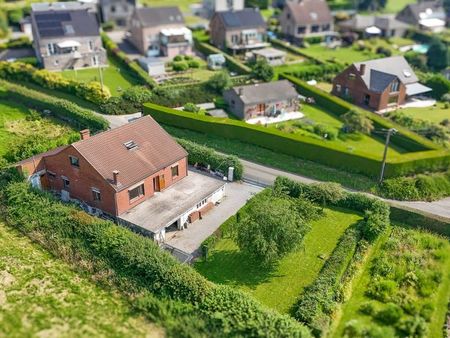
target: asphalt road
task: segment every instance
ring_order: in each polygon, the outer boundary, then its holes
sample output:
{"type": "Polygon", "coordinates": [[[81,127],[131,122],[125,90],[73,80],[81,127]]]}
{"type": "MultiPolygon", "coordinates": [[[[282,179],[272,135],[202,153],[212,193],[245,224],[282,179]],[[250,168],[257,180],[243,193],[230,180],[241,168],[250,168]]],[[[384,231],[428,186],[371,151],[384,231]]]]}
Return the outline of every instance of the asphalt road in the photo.
{"type": "MultiPolygon", "coordinates": [[[[307,177],[286,172],[241,159],[244,166],[244,180],[250,183],[265,186],[272,185],[277,176],[284,176],[297,181],[308,184],[320,182],[307,177]]],[[[431,202],[409,202],[388,200],[384,200],[392,205],[398,206],[440,217],[446,218],[450,221],[450,197],[442,200],[431,202]]]]}

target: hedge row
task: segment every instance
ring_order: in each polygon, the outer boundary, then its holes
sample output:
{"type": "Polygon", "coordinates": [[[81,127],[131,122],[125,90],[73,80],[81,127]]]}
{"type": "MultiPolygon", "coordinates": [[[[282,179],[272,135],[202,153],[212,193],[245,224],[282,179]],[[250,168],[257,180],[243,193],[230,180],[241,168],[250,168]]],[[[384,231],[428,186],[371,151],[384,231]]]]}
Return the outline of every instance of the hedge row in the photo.
{"type": "Polygon", "coordinates": [[[50,110],[52,114],[59,118],[68,122],[80,129],[87,128],[94,132],[108,129],[109,124],[103,117],[95,115],[91,110],[84,109],[73,103],[67,100],[57,98],[50,96],[38,91],[32,90],[22,86],[10,83],[0,79],[0,89],[5,92],[6,98],[19,102],[28,107],[34,109],[41,111],[46,110],[50,110]]]}
{"type": "Polygon", "coordinates": [[[227,66],[230,71],[234,71],[240,74],[245,75],[251,73],[251,68],[245,65],[235,58],[215,47],[206,42],[203,42],[198,39],[194,37],[194,41],[196,49],[200,52],[206,56],[212,54],[223,54],[225,57],[227,66]]]}
{"type": "Polygon", "coordinates": [[[234,178],[237,180],[241,180],[243,173],[243,166],[239,159],[235,156],[221,154],[210,148],[206,146],[195,143],[188,140],[182,139],[177,138],[176,141],[189,153],[188,160],[191,165],[197,164],[206,167],[209,165],[213,170],[221,172],[222,174],[226,176],[228,172],[228,167],[234,167],[234,178]]]}
{"type": "MultiPolygon", "coordinates": [[[[310,337],[309,330],[289,317],[267,309],[245,294],[228,287],[216,285],[208,281],[189,266],[180,264],[169,254],[160,249],[153,241],[132,232],[111,222],[92,217],[71,205],[67,205],[54,199],[50,194],[34,190],[24,182],[18,182],[7,185],[2,194],[2,211],[8,224],[35,238],[40,238],[48,242],[47,247],[62,252],[75,260],[85,260],[87,264],[102,267],[104,273],[109,270],[111,278],[118,277],[131,289],[139,294],[139,290],[150,292],[157,297],[174,300],[195,307],[197,311],[207,322],[211,332],[220,332],[221,336],[274,337],[310,337]]],[[[149,310],[148,316],[154,315],[154,311],[159,309],[147,308],[144,303],[141,308],[149,310]]]]}
{"type": "Polygon", "coordinates": [[[280,77],[288,80],[292,82],[300,93],[305,96],[314,98],[316,103],[339,117],[350,110],[355,109],[364,114],[373,122],[375,127],[387,129],[394,128],[398,130],[399,132],[397,137],[392,138],[391,142],[409,151],[419,151],[439,149],[440,148],[430,141],[389,120],[378,115],[362,109],[340,98],[325,92],[315,87],[311,86],[295,77],[287,74],[280,74],[280,77]]]}
{"type": "MultiPolygon", "coordinates": [[[[331,198],[323,200],[327,205],[345,208],[364,214],[364,219],[354,226],[348,228],[339,241],[333,252],[322,268],[317,279],[305,289],[292,309],[294,317],[300,321],[307,324],[316,336],[325,336],[330,325],[332,316],[338,304],[342,302],[341,291],[344,274],[353,275],[348,270],[354,259],[357,247],[360,242],[371,242],[375,240],[390,226],[390,209],[388,205],[380,200],[360,193],[350,193],[343,190],[337,195],[341,198],[331,198]]],[[[293,197],[309,198],[313,196],[327,196],[328,188],[327,184],[306,184],[294,181],[284,177],[278,177],[275,182],[275,187],[287,192],[293,197]]]]}
{"type": "MultiPolygon", "coordinates": [[[[381,158],[361,152],[348,153],[346,147],[327,144],[319,140],[299,135],[294,135],[256,125],[251,125],[241,121],[229,119],[222,119],[179,111],[147,102],[144,106],[144,114],[151,114],[158,122],[173,126],[192,130],[222,137],[235,139],[289,155],[317,162],[333,167],[363,174],[370,177],[378,177],[381,164],[381,158]]],[[[435,150],[404,154],[400,160],[390,160],[386,166],[386,177],[395,177],[425,171],[437,171],[450,166],[450,154],[444,150],[435,150]]]]}
{"type": "Polygon", "coordinates": [[[0,61],[0,78],[26,83],[30,82],[47,89],[53,89],[62,91],[76,96],[88,101],[98,104],[105,102],[111,95],[109,89],[105,86],[102,88],[100,83],[94,81],[87,83],[77,81],[64,78],[61,74],[55,72],[51,72],[44,69],[38,69],[29,63],[0,61]]]}
{"type": "Polygon", "coordinates": [[[136,61],[129,59],[127,55],[122,51],[120,49],[115,42],[110,39],[106,33],[101,33],[103,44],[109,55],[119,61],[129,72],[132,77],[134,77],[139,84],[149,86],[147,87],[153,88],[157,86],[156,81],[144,70],[140,66],[136,61]]]}
{"type": "Polygon", "coordinates": [[[318,80],[327,76],[332,76],[342,71],[344,67],[338,64],[334,64],[330,63],[331,64],[317,65],[309,65],[302,67],[292,68],[292,72],[288,67],[287,70],[282,72],[285,74],[294,76],[299,79],[308,80],[313,79],[318,80]]]}

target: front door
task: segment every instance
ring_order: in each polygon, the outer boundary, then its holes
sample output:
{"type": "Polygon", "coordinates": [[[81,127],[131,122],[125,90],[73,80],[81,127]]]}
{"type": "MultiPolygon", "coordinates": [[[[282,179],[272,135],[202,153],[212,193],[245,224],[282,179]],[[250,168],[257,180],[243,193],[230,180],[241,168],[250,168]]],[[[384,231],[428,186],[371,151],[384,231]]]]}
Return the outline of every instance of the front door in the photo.
{"type": "Polygon", "coordinates": [[[263,113],[265,112],[265,104],[258,104],[258,109],[257,107],[258,112],[263,113]]]}
{"type": "Polygon", "coordinates": [[[162,189],[160,189],[160,185],[159,176],[157,176],[153,178],[153,184],[154,192],[158,192],[162,189]]]}
{"type": "Polygon", "coordinates": [[[164,190],[165,188],[165,180],[164,175],[160,175],[159,178],[159,184],[160,190],[164,190]]]}

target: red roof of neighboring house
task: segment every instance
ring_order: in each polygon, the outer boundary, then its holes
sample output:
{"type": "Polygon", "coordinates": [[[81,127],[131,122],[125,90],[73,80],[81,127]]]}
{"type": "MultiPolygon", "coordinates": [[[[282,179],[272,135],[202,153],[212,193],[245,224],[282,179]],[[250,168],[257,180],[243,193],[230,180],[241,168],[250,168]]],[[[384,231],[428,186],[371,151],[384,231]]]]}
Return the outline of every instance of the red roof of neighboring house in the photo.
{"type": "Polygon", "coordinates": [[[187,152],[150,116],[145,116],[120,127],[98,134],[89,138],[72,144],[72,145],[96,170],[102,177],[106,180],[118,191],[122,190],[130,186],[139,182],[166,167],[187,156],[187,152]],[[119,171],[119,186],[113,184],[113,171],[119,171]]]}

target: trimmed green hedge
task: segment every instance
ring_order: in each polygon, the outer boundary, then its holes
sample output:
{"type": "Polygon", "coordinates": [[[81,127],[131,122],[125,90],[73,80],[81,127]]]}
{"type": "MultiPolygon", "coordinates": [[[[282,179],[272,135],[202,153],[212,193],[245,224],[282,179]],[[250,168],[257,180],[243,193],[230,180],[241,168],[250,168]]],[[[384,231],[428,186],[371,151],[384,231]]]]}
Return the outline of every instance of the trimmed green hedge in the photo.
{"type": "Polygon", "coordinates": [[[234,178],[237,180],[241,180],[243,173],[243,166],[239,159],[235,156],[221,154],[210,148],[206,146],[202,145],[183,139],[176,138],[176,141],[189,153],[188,160],[190,165],[198,164],[204,166],[210,165],[213,170],[222,172],[226,176],[228,172],[228,167],[234,167],[234,178]]]}
{"type": "Polygon", "coordinates": [[[103,117],[95,115],[91,110],[84,109],[73,103],[67,100],[53,97],[31,89],[2,80],[0,80],[0,89],[5,92],[6,98],[19,102],[30,108],[42,111],[45,110],[50,110],[52,114],[59,118],[68,122],[80,129],[88,128],[93,132],[105,130],[109,127],[109,124],[103,117]]]}
{"type": "MultiPolygon", "coordinates": [[[[208,281],[189,266],[181,264],[151,240],[136,234],[111,222],[92,217],[71,205],[64,204],[56,200],[49,194],[34,190],[25,182],[8,183],[1,193],[3,215],[7,223],[33,238],[42,238],[47,247],[65,255],[67,259],[82,260],[93,266],[102,268],[101,273],[121,278],[122,283],[135,292],[143,291],[150,292],[159,298],[171,299],[195,307],[200,315],[205,318],[212,335],[219,332],[222,336],[242,337],[311,337],[309,330],[286,315],[281,315],[265,308],[246,294],[228,287],[216,285],[208,281]]],[[[154,308],[141,303],[140,309],[149,311],[148,317],[154,316],[154,308]]]]}
{"type": "Polygon", "coordinates": [[[124,52],[120,50],[116,43],[111,40],[106,33],[102,32],[101,36],[103,44],[109,55],[117,60],[122,64],[132,77],[134,77],[139,84],[149,86],[147,87],[153,88],[157,86],[156,81],[144,70],[140,66],[137,62],[130,59],[128,57],[124,52]]]}
{"type": "Polygon", "coordinates": [[[195,48],[206,56],[212,54],[223,54],[226,60],[226,64],[229,70],[234,71],[242,75],[246,75],[251,73],[251,68],[245,65],[238,60],[234,58],[226,53],[215,47],[206,42],[201,41],[198,38],[194,37],[195,48]]]}
{"type": "Polygon", "coordinates": [[[111,95],[109,89],[105,86],[101,89],[101,84],[97,82],[86,83],[64,78],[61,74],[55,72],[51,72],[44,69],[37,69],[31,64],[20,62],[12,62],[0,61],[0,78],[7,79],[7,80],[24,82],[25,83],[30,82],[44,88],[59,90],[76,96],[96,104],[100,104],[106,101],[111,95]]]}
{"type": "MultiPolygon", "coordinates": [[[[348,153],[345,147],[340,147],[323,143],[319,140],[299,135],[288,134],[261,126],[248,124],[242,121],[199,115],[176,110],[150,103],[146,103],[144,107],[144,113],[151,115],[160,123],[205,133],[238,140],[297,157],[315,161],[329,166],[363,174],[372,177],[378,177],[381,164],[380,158],[363,153],[348,153]]],[[[437,171],[450,166],[450,154],[444,150],[435,150],[404,154],[401,160],[389,161],[386,166],[386,177],[394,177],[426,171],[437,171]]]]}

